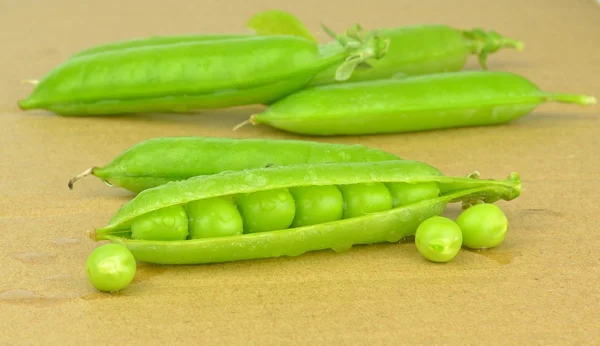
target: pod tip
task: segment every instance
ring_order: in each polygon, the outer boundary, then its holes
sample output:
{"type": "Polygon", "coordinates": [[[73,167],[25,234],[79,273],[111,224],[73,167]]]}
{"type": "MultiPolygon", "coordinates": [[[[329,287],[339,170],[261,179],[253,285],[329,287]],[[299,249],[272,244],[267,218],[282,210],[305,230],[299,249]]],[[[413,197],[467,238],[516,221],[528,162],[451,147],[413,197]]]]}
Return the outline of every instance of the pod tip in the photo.
{"type": "Polygon", "coordinates": [[[584,103],[588,105],[593,105],[597,103],[597,99],[595,97],[591,96],[587,96],[585,97],[584,98],[584,103]]]}
{"type": "Polygon", "coordinates": [[[522,52],[525,48],[525,46],[524,42],[520,41],[516,41],[514,47],[515,45],[515,49],[519,52],[522,52]]]}
{"type": "Polygon", "coordinates": [[[255,125],[254,120],[255,115],[251,115],[248,119],[240,123],[233,127],[232,131],[236,131],[242,127],[243,127],[249,124],[254,125],[255,125]]]}
{"type": "Polygon", "coordinates": [[[93,174],[93,171],[95,167],[92,167],[85,170],[85,171],[81,173],[69,180],[68,185],[69,189],[71,189],[72,191],[75,182],[91,174],[93,174]]]}

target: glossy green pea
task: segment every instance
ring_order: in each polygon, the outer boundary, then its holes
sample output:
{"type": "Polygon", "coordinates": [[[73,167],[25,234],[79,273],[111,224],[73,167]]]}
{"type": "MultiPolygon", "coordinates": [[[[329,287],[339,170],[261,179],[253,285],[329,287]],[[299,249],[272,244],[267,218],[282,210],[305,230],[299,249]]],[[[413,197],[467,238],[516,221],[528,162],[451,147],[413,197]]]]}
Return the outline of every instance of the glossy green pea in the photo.
{"type": "MultiPolygon", "coordinates": [[[[486,31],[482,29],[462,30],[439,24],[428,24],[363,30],[365,36],[376,34],[383,35],[390,39],[390,46],[384,58],[378,60],[370,59],[364,62],[371,67],[356,70],[346,82],[385,79],[399,75],[404,76],[422,75],[445,72],[455,72],[463,69],[471,55],[476,55],[482,68],[487,69],[487,59],[489,55],[506,48],[513,48],[521,51],[524,46],[523,42],[505,37],[494,31],[486,31]]],[[[310,37],[307,29],[301,21],[291,13],[279,10],[269,10],[255,13],[247,25],[260,34],[283,34],[310,37]]],[[[318,74],[310,82],[310,86],[338,83],[335,79],[335,69],[328,68],[318,74]]],[[[337,39],[319,46],[324,55],[337,54],[343,47],[337,39]]]]}
{"type": "Polygon", "coordinates": [[[259,191],[246,194],[241,194],[235,198],[235,202],[239,209],[244,221],[244,232],[249,233],[264,232],[288,228],[294,220],[295,212],[295,202],[292,196],[286,188],[278,189],[259,191]]]}
{"type": "Polygon", "coordinates": [[[89,168],[69,181],[68,185],[71,190],[75,182],[91,174],[108,184],[124,188],[135,193],[164,184],[170,181],[181,180],[200,175],[209,175],[231,170],[237,171],[245,169],[296,164],[306,164],[332,162],[368,162],[394,160],[402,159],[383,150],[356,144],[350,145],[299,140],[247,139],[208,137],[160,137],[142,141],[125,150],[107,165],[89,168]]]}
{"type": "Polygon", "coordinates": [[[461,249],[463,239],[460,227],[452,220],[448,218],[440,216],[433,216],[420,224],[415,233],[415,243],[418,250],[423,257],[433,262],[448,262],[454,259],[461,249]]]}
{"type": "Polygon", "coordinates": [[[386,185],[391,195],[393,203],[393,207],[408,205],[423,200],[437,197],[440,192],[439,188],[436,183],[432,182],[428,183],[413,184],[399,183],[391,183],[386,185]]]}
{"type": "Polygon", "coordinates": [[[345,250],[355,245],[397,241],[413,234],[419,225],[429,217],[439,215],[444,211],[448,203],[462,202],[464,207],[480,201],[491,203],[501,200],[513,200],[519,196],[522,188],[519,175],[512,172],[506,180],[479,179],[476,174],[468,177],[446,177],[436,168],[421,162],[405,160],[395,161],[304,164],[223,172],[211,175],[193,177],[186,180],[171,182],[142,192],[120,208],[106,226],[96,229],[92,237],[96,240],[107,240],[127,246],[139,261],[168,264],[187,264],[210,263],[284,256],[296,256],[306,252],[326,249],[345,250]],[[266,191],[314,186],[339,186],[375,183],[428,183],[434,182],[440,187],[440,196],[408,205],[356,217],[306,226],[285,228],[236,236],[170,241],[155,241],[137,240],[127,236],[131,227],[131,222],[140,216],[164,208],[217,197],[240,196],[266,191]]]}
{"type": "Polygon", "coordinates": [[[147,214],[142,215],[134,220],[131,225],[131,234],[133,239],[148,240],[162,240],[166,241],[187,239],[188,233],[188,218],[183,206],[171,206],[165,208],[159,209],[147,214]]]}
{"type": "Polygon", "coordinates": [[[402,79],[393,79],[328,85],[304,89],[273,103],[264,112],[251,116],[249,123],[266,125],[289,132],[306,135],[356,135],[409,132],[464,127],[497,125],[516,120],[532,111],[542,103],[551,101],[587,105],[596,103],[596,99],[592,96],[551,93],[542,91],[527,79],[513,73],[494,71],[466,71],[460,72],[433,74],[402,79]]]}
{"type": "Polygon", "coordinates": [[[340,190],[337,186],[319,185],[321,186],[312,186],[290,187],[289,190],[295,202],[296,209],[294,221],[292,222],[291,227],[299,227],[312,225],[341,220],[344,212],[344,199],[340,190]]]}
{"type": "Polygon", "coordinates": [[[236,206],[231,198],[217,197],[189,202],[186,207],[189,223],[189,239],[242,235],[244,226],[242,218],[236,206]]]}
{"type": "Polygon", "coordinates": [[[508,219],[502,210],[496,204],[490,204],[485,203],[472,206],[461,213],[456,220],[462,231],[463,237],[463,245],[468,248],[475,249],[484,249],[496,247],[504,241],[508,228],[508,219]]]}
{"type": "Polygon", "coordinates": [[[392,198],[388,189],[382,182],[372,182],[370,183],[365,183],[345,185],[340,186],[343,198],[345,202],[343,216],[344,219],[356,217],[391,209],[393,205],[392,198]]]}
{"type": "Polygon", "coordinates": [[[116,292],[125,289],[132,281],[135,275],[137,267],[135,258],[127,247],[117,244],[104,244],[94,249],[88,257],[86,261],[86,276],[89,282],[98,290],[108,292],[116,292]]]}
{"type": "Polygon", "coordinates": [[[317,73],[330,66],[339,66],[335,77],[343,81],[350,76],[358,63],[368,58],[381,58],[387,49],[386,38],[374,37],[365,42],[349,45],[340,53],[326,56],[322,55],[316,43],[301,37],[289,35],[251,35],[246,37],[217,40],[201,40],[191,42],[115,50],[99,54],[86,55],[68,60],[48,73],[36,86],[32,93],[25,99],[18,102],[20,109],[46,109],[58,114],[75,116],[120,114],[148,112],[189,111],[214,108],[222,108],[253,104],[267,104],[303,87],[317,73]]]}

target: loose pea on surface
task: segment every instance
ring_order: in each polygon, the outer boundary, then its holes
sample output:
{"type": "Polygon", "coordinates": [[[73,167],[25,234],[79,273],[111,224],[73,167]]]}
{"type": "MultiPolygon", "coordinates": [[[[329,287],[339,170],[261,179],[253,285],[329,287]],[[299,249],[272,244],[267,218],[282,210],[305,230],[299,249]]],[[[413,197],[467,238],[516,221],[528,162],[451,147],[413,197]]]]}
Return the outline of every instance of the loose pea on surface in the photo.
{"type": "Polygon", "coordinates": [[[140,216],[132,222],[131,227],[132,238],[143,240],[160,240],[164,241],[183,240],[187,238],[188,234],[188,218],[185,210],[183,206],[177,205],[156,210],[140,216]]]}
{"type": "Polygon", "coordinates": [[[295,202],[289,191],[285,187],[280,189],[275,189],[255,192],[236,196],[235,202],[239,210],[244,222],[244,233],[250,233],[270,231],[289,228],[294,219],[295,213],[295,202]]]}
{"type": "Polygon", "coordinates": [[[460,227],[452,220],[448,218],[440,216],[434,216],[422,222],[418,227],[415,233],[415,243],[418,250],[424,258],[433,262],[448,262],[455,258],[461,249],[463,237],[460,227]]]}
{"type": "Polygon", "coordinates": [[[483,203],[472,206],[460,214],[456,221],[462,231],[464,246],[473,249],[483,249],[495,247],[499,245],[504,241],[508,228],[508,221],[506,215],[497,205],[488,203],[483,203]]]}
{"type": "Polygon", "coordinates": [[[383,211],[391,209],[393,204],[391,195],[385,184],[377,182],[372,183],[365,183],[345,185],[339,186],[345,202],[343,217],[344,219],[361,216],[371,213],[383,211]]]}
{"type": "Polygon", "coordinates": [[[408,183],[388,183],[386,185],[393,199],[393,207],[404,206],[408,205],[428,199],[438,197],[440,192],[438,185],[434,182],[428,182],[426,183],[418,183],[414,184],[408,183]]]}
{"type": "Polygon", "coordinates": [[[339,220],[342,218],[344,207],[344,199],[338,187],[334,186],[305,186],[290,188],[289,190],[295,201],[296,205],[296,212],[292,227],[298,227],[324,223],[339,220]]]}
{"type": "Polygon", "coordinates": [[[228,198],[217,197],[201,200],[199,200],[188,203],[186,208],[189,219],[189,238],[193,239],[214,237],[231,236],[239,235],[243,233],[243,221],[240,214],[232,200],[228,198]]]}
{"type": "Polygon", "coordinates": [[[128,286],[134,278],[136,271],[136,261],[132,253],[123,245],[111,243],[99,246],[92,251],[86,261],[86,273],[88,281],[97,289],[101,291],[112,292],[120,291],[128,286]]]}

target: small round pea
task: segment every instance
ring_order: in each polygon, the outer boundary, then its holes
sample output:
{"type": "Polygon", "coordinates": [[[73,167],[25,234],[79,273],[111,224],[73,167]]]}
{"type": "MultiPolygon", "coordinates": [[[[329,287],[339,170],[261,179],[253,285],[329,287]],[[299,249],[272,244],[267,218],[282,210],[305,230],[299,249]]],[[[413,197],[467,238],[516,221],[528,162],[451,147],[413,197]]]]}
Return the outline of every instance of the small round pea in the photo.
{"type": "Polygon", "coordinates": [[[239,195],[235,198],[235,202],[239,210],[243,220],[245,233],[264,232],[289,228],[295,217],[295,202],[288,189],[282,188],[255,192],[239,195]]]}
{"type": "Polygon", "coordinates": [[[424,258],[433,262],[448,262],[455,258],[462,246],[462,233],[460,227],[452,220],[448,218],[440,216],[433,216],[422,222],[418,227],[415,234],[415,243],[418,250],[424,258]]]}
{"type": "Polygon", "coordinates": [[[424,183],[387,183],[386,185],[393,199],[393,207],[395,208],[400,206],[404,206],[419,202],[428,199],[438,197],[440,192],[438,185],[434,182],[428,182],[424,183]]]}
{"type": "Polygon", "coordinates": [[[290,188],[289,190],[295,201],[296,205],[296,209],[294,221],[292,222],[291,227],[299,227],[335,221],[342,218],[344,206],[344,200],[342,194],[337,186],[328,185],[330,186],[307,186],[290,188]]]}
{"type": "Polygon", "coordinates": [[[188,220],[187,215],[183,206],[176,205],[156,210],[140,216],[133,221],[131,225],[132,238],[140,240],[155,240],[168,241],[185,240],[188,235],[188,220]]]}
{"type": "Polygon", "coordinates": [[[98,247],[93,250],[86,261],[86,273],[88,281],[97,289],[101,291],[112,292],[120,291],[128,286],[134,278],[136,271],[136,261],[132,253],[124,245],[110,243],[98,247]]]}
{"type": "Polygon", "coordinates": [[[508,219],[501,209],[497,205],[488,203],[483,203],[472,206],[461,213],[456,220],[462,231],[463,237],[463,246],[473,249],[483,249],[495,247],[504,241],[508,228],[508,219]]]}
{"type": "Polygon", "coordinates": [[[344,219],[361,216],[371,213],[383,211],[391,209],[393,204],[391,195],[385,184],[378,182],[374,183],[364,183],[345,185],[339,187],[345,202],[343,217],[344,219]]]}
{"type": "Polygon", "coordinates": [[[232,199],[228,198],[215,197],[191,202],[187,204],[186,208],[189,221],[189,239],[230,236],[241,235],[243,232],[243,220],[232,199]]]}

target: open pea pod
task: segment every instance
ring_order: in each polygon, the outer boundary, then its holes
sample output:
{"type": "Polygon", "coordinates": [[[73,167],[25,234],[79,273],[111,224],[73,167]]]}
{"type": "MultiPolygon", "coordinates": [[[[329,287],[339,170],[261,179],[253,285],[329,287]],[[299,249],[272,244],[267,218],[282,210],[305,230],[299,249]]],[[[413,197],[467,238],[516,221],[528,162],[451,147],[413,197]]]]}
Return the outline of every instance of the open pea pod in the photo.
{"type": "Polygon", "coordinates": [[[92,237],[95,241],[106,240],[125,245],[139,261],[166,264],[198,264],[298,255],[311,251],[330,249],[343,252],[355,245],[398,241],[413,234],[420,223],[430,217],[442,214],[449,203],[463,202],[463,208],[479,202],[492,203],[501,200],[511,201],[521,194],[521,182],[518,173],[513,173],[505,180],[479,179],[477,175],[462,177],[444,176],[437,168],[418,161],[396,160],[395,161],[305,164],[243,170],[195,177],[182,181],[171,182],[142,192],[119,209],[107,226],[94,230],[92,237]],[[222,228],[225,232],[216,232],[215,228],[222,228]]]}

